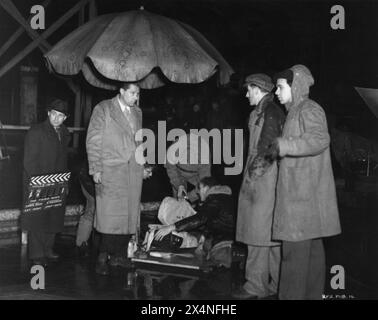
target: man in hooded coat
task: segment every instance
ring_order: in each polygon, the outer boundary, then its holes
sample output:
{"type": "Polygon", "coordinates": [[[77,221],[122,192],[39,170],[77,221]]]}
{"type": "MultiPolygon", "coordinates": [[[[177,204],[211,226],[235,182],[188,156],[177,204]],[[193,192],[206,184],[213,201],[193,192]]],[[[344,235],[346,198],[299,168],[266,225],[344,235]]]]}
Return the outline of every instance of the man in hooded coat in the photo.
{"type": "Polygon", "coordinates": [[[330,140],[325,113],[321,106],[308,97],[310,86],[314,84],[314,79],[309,69],[302,65],[296,65],[291,68],[275,75],[277,88],[276,94],[280,102],[285,105],[288,113],[284,127],[282,137],[277,139],[270,149],[270,156],[275,159],[277,155],[281,158],[279,168],[276,203],[274,214],[273,231],[273,239],[282,241],[282,260],[279,290],[279,299],[321,299],[324,291],[325,277],[325,256],[322,238],[335,235],[341,233],[337,203],[336,193],[330,154],[330,140]]]}

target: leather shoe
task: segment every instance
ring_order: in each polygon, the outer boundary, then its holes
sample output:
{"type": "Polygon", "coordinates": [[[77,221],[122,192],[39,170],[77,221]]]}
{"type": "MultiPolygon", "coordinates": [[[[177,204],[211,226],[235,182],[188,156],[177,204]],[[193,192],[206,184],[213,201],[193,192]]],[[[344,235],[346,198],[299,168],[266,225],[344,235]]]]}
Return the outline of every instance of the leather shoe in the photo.
{"type": "Polygon", "coordinates": [[[258,296],[250,293],[247,291],[242,287],[232,293],[232,297],[236,299],[245,300],[253,300],[258,299],[258,296]]]}
{"type": "Polygon", "coordinates": [[[42,257],[43,258],[36,258],[31,260],[32,265],[39,265],[45,267],[49,266],[48,265],[48,262],[46,258],[42,257]]]}

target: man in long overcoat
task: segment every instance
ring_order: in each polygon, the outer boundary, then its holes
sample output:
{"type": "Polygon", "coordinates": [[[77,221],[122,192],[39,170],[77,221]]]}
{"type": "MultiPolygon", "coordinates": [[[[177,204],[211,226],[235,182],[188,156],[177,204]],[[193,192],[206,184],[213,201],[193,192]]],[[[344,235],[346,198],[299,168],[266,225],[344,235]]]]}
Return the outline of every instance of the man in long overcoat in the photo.
{"type": "Polygon", "coordinates": [[[276,75],[277,83],[277,89],[276,94],[281,103],[285,105],[288,113],[284,127],[282,137],[278,139],[271,149],[273,157],[278,153],[281,158],[277,186],[277,195],[273,228],[273,239],[282,240],[282,260],[279,293],[279,299],[322,299],[325,282],[325,257],[322,238],[341,233],[333,173],[330,154],[330,140],[325,113],[321,106],[308,97],[310,86],[314,84],[314,79],[309,69],[302,65],[296,65],[276,75]]]}
{"type": "Polygon", "coordinates": [[[246,77],[247,95],[251,106],[256,106],[249,117],[249,129],[250,135],[248,155],[243,181],[239,195],[236,240],[245,243],[248,248],[248,255],[245,270],[246,282],[242,288],[232,294],[235,298],[244,299],[255,297],[262,298],[277,293],[280,259],[280,243],[271,241],[271,233],[275,200],[275,191],[277,179],[277,161],[270,162],[263,157],[275,139],[281,135],[283,125],[285,117],[283,111],[274,102],[271,92],[274,86],[270,77],[264,74],[254,74],[246,77]]]}
{"type": "Polygon", "coordinates": [[[105,275],[109,273],[108,263],[108,255],[112,256],[109,262],[110,266],[119,266],[126,267],[130,265],[127,259],[127,245],[132,234],[136,233],[139,222],[141,193],[144,174],[143,166],[136,161],[135,152],[137,145],[135,134],[142,126],[142,112],[139,106],[139,87],[135,84],[125,84],[120,90],[118,95],[111,99],[100,102],[94,109],[89,124],[86,142],[90,176],[91,174],[96,185],[96,211],[94,223],[94,227],[102,236],[96,268],[97,273],[105,275]]]}
{"type": "MultiPolygon", "coordinates": [[[[67,172],[67,161],[68,145],[70,138],[69,132],[63,123],[66,119],[68,114],[68,107],[66,103],[61,100],[57,99],[48,105],[48,118],[42,123],[34,125],[26,134],[24,146],[24,158],[23,162],[24,170],[24,197],[26,197],[28,188],[29,180],[31,176],[57,173],[67,172]]],[[[21,218],[21,229],[28,231],[28,254],[33,263],[41,265],[47,265],[49,259],[57,260],[58,256],[53,250],[55,234],[63,231],[64,221],[65,207],[53,208],[37,212],[22,213],[21,218]]]]}

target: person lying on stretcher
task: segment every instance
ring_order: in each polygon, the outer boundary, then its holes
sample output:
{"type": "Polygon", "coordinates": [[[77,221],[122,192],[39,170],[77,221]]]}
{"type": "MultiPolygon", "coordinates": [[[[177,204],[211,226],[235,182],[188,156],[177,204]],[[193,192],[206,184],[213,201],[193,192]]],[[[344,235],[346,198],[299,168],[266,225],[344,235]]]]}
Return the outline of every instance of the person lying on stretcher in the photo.
{"type": "Polygon", "coordinates": [[[233,204],[231,188],[227,186],[218,184],[215,178],[211,177],[205,177],[200,180],[199,187],[200,203],[197,209],[197,214],[191,216],[183,219],[173,224],[159,226],[155,234],[155,240],[160,241],[169,234],[174,231],[179,232],[185,231],[197,233],[199,231],[205,238],[204,248],[205,252],[210,250],[214,245],[223,241],[230,241],[234,240],[235,226],[235,212],[233,204]]]}

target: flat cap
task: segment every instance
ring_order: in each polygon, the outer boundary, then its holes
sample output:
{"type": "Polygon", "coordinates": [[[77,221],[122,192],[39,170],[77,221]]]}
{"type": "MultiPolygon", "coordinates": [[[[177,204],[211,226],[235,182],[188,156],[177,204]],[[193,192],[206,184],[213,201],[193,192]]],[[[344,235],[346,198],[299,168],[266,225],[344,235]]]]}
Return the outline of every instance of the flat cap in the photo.
{"type": "Polygon", "coordinates": [[[265,90],[269,92],[271,92],[274,87],[274,85],[270,76],[269,76],[265,74],[260,73],[256,74],[252,74],[246,77],[245,81],[244,86],[253,85],[265,90]]]}

